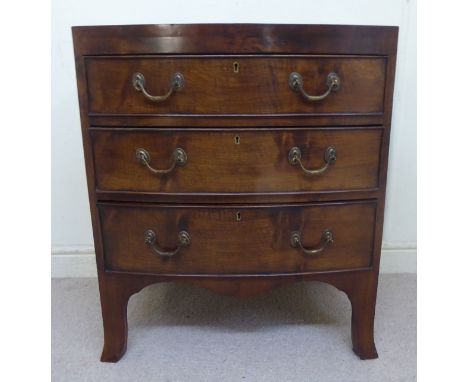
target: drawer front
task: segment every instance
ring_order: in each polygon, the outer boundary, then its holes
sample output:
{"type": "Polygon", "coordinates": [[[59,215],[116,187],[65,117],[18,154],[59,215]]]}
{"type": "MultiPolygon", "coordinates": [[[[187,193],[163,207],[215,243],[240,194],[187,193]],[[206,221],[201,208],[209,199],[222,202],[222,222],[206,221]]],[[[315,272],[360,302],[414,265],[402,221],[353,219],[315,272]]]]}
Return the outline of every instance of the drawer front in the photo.
{"type": "Polygon", "coordinates": [[[98,57],[86,59],[89,110],[91,114],[235,114],[276,114],[379,113],[383,111],[386,59],[379,57],[312,56],[232,57],[145,57],[98,57]],[[339,80],[339,85],[333,85],[330,94],[321,100],[306,100],[297,87],[293,90],[289,82],[291,73],[298,73],[302,79],[302,87],[305,93],[314,96],[325,95],[334,78],[339,80]],[[174,83],[174,92],[163,101],[148,100],[141,88],[143,87],[150,97],[166,95],[174,83]],[[175,73],[180,73],[184,81],[173,82],[175,73]],[[330,73],[334,73],[338,76],[328,79],[330,73]],[[143,76],[134,77],[138,73],[143,76]]]}
{"type": "Polygon", "coordinates": [[[104,191],[123,191],[165,193],[252,193],[351,190],[375,189],[378,185],[380,149],[382,134],[382,129],[363,128],[359,129],[303,129],[281,130],[189,130],[158,129],[150,131],[142,129],[116,130],[95,129],[91,131],[93,146],[97,189],[104,191]],[[184,164],[174,159],[178,149],[182,149],[186,160],[184,164]],[[171,169],[168,173],[158,174],[151,170],[171,169]],[[310,174],[310,170],[320,172],[310,174]],[[143,159],[143,149],[146,153],[143,159]]]}
{"type": "Polygon", "coordinates": [[[371,266],[376,205],[374,201],[363,202],[292,206],[241,207],[159,206],[140,206],[100,204],[99,209],[103,235],[106,268],[112,270],[164,274],[244,274],[267,273],[293,273],[364,268],[371,266]],[[292,243],[293,232],[299,233],[300,240],[292,243]],[[305,253],[316,249],[317,253],[305,253]]]}

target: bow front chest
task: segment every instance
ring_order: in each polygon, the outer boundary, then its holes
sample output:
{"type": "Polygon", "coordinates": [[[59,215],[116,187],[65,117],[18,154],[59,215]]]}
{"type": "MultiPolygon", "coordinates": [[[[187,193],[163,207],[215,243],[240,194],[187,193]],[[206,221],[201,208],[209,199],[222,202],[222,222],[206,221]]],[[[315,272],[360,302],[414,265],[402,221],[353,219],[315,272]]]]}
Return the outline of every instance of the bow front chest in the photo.
{"type": "Polygon", "coordinates": [[[251,296],[288,282],[312,280],[329,283],[346,293],[352,304],[352,348],[361,359],[376,358],[373,330],[380,255],[398,27],[310,25],[232,25],[212,24],[73,27],[73,33],[83,141],[97,263],[104,330],[102,361],[117,362],[126,351],[128,297],[150,284],[169,281],[187,282],[229,295],[251,296]]]}

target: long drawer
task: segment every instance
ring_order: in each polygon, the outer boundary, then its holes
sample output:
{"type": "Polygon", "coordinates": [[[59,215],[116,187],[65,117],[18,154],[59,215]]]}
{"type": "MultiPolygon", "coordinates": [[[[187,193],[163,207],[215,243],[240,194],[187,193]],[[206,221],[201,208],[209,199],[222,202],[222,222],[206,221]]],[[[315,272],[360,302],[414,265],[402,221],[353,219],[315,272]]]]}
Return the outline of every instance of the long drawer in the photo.
{"type": "Polygon", "coordinates": [[[98,205],[102,227],[106,269],[110,270],[162,274],[247,274],[270,273],[294,273],[365,268],[370,267],[373,250],[376,201],[272,206],[225,206],[221,207],[199,206],[176,206],[105,204],[98,205]]]}
{"type": "Polygon", "coordinates": [[[378,183],[382,128],[341,129],[232,130],[142,129],[109,130],[97,128],[91,131],[97,189],[107,191],[123,191],[165,193],[245,193],[356,190],[376,189],[378,183]]]}
{"type": "Polygon", "coordinates": [[[382,113],[384,99],[386,59],[382,57],[336,56],[231,56],[227,57],[207,56],[158,57],[152,56],[131,56],[127,57],[92,57],[86,59],[89,113],[117,115],[134,114],[208,115],[213,114],[328,114],[342,113],[349,114],[361,113],[365,114],[382,113]],[[308,95],[316,98],[310,99],[308,95]]]}

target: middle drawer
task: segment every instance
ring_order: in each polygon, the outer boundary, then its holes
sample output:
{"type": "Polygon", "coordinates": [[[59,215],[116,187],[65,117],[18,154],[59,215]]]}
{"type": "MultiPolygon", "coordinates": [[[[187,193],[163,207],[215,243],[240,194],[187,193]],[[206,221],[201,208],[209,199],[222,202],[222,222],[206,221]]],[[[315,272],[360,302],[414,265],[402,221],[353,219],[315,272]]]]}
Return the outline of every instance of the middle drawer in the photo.
{"type": "Polygon", "coordinates": [[[95,164],[96,188],[102,191],[124,191],[158,193],[260,193],[281,192],[363,190],[378,188],[380,153],[382,128],[371,128],[353,128],[242,130],[230,129],[193,130],[181,129],[111,129],[95,128],[90,130],[95,164]]]}

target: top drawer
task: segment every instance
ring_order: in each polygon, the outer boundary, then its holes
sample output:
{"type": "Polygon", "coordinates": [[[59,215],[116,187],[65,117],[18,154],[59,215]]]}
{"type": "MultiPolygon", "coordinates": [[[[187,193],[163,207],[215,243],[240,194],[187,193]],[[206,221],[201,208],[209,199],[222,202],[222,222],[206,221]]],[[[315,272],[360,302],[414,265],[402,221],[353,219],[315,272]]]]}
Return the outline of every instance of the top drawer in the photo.
{"type": "Polygon", "coordinates": [[[89,110],[91,114],[127,115],[132,114],[230,115],[235,114],[259,115],[266,114],[369,114],[383,113],[386,61],[386,57],[330,56],[131,56],[127,57],[86,57],[89,110]],[[151,96],[164,96],[151,100],[151,96]],[[178,72],[178,81],[173,80],[178,72]],[[318,97],[308,99],[307,95],[318,97]]]}

